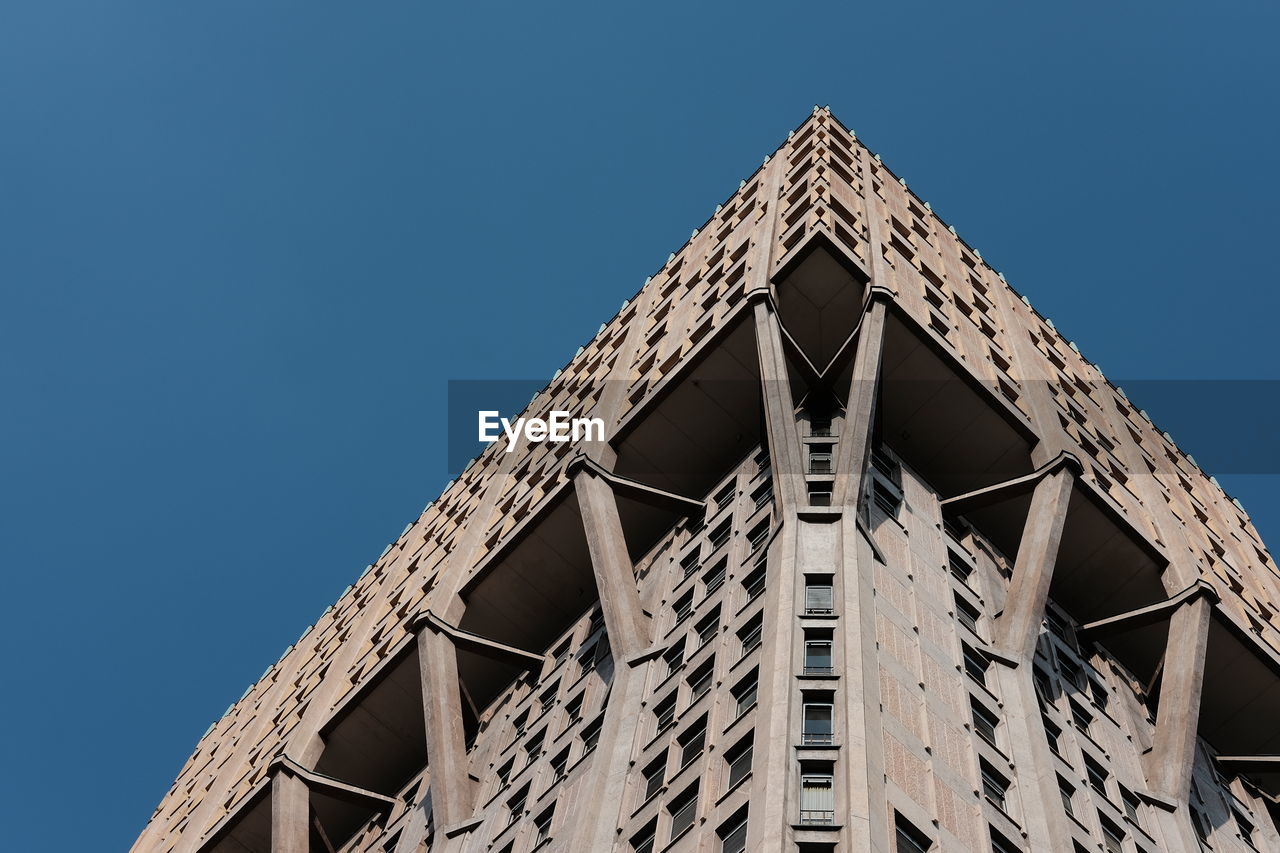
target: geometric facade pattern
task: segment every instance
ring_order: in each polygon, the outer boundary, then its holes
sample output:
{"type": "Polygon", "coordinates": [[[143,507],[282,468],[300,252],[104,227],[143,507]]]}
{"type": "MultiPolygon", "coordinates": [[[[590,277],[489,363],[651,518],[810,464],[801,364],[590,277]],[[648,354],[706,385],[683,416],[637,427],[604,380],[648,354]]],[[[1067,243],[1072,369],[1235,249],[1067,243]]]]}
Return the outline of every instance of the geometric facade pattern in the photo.
{"type": "Polygon", "coordinates": [[[1117,851],[1280,850],[1275,820],[1280,772],[1280,574],[1245,512],[831,113],[817,108],[529,404],[528,417],[558,409],[605,420],[605,440],[576,445],[498,441],[477,458],[204,735],[133,848],[139,852],[476,851],[1117,851]]]}

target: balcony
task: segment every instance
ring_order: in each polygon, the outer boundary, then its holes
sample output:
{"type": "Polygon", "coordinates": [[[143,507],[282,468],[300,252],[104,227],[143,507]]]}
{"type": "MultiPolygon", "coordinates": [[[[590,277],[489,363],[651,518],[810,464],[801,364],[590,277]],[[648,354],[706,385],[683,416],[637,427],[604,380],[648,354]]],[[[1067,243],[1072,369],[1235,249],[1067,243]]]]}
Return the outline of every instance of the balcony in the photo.
{"type": "Polygon", "coordinates": [[[835,814],[834,810],[801,810],[799,823],[804,826],[829,826],[834,824],[835,820],[835,814]]]}
{"type": "Polygon", "coordinates": [[[834,745],[834,736],[833,732],[811,731],[802,732],[802,745],[809,746],[830,746],[834,745]]]}

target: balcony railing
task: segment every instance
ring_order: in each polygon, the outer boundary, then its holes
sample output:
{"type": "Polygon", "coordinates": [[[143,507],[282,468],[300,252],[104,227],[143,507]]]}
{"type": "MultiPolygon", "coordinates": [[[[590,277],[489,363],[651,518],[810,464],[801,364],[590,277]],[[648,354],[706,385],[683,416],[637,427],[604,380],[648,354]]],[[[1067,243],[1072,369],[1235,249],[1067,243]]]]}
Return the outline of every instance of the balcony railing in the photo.
{"type": "Polygon", "coordinates": [[[830,666],[824,666],[810,665],[806,664],[803,668],[803,675],[832,675],[834,672],[834,667],[830,666]]]}
{"type": "Polygon", "coordinates": [[[834,744],[834,734],[830,732],[802,732],[802,744],[814,746],[828,746],[834,744]]]}
{"type": "Polygon", "coordinates": [[[830,825],[834,823],[835,815],[834,810],[802,810],[800,813],[800,824],[805,825],[830,825]]]}

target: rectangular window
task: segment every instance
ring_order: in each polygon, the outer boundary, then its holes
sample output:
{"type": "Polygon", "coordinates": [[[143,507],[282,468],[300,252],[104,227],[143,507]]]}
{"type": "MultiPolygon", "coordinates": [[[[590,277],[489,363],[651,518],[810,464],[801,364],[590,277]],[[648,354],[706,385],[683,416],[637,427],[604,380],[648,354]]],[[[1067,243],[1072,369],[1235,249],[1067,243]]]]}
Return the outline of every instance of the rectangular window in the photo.
{"type": "Polygon", "coordinates": [[[731,504],[736,494],[736,482],[731,481],[720,490],[713,499],[716,511],[726,508],[731,504]]]}
{"type": "Polygon", "coordinates": [[[699,622],[696,627],[697,634],[700,647],[712,641],[715,637],[720,625],[720,608],[718,605],[712,613],[699,622]]]}
{"type": "Polygon", "coordinates": [[[986,799],[1002,811],[1007,811],[1007,794],[1010,781],[985,761],[981,761],[982,790],[986,799]]]}
{"type": "Polygon", "coordinates": [[[811,484],[808,493],[809,505],[816,507],[832,506],[832,493],[828,484],[811,484]]]}
{"type": "Polygon", "coordinates": [[[688,679],[690,690],[690,704],[696,702],[710,690],[714,679],[714,657],[696,669],[688,679]]]}
{"type": "Polygon", "coordinates": [[[825,449],[821,450],[811,449],[809,455],[809,473],[814,474],[833,474],[832,456],[831,452],[825,449]]]}
{"type": "Polygon", "coordinates": [[[1109,776],[1109,772],[1097,762],[1085,754],[1084,762],[1089,783],[1092,788],[1104,797],[1108,796],[1107,785],[1107,780],[1109,776]]]}
{"type": "Polygon", "coordinates": [[[693,592],[691,589],[678,599],[673,605],[673,610],[676,624],[681,623],[691,615],[693,607],[693,592]]]}
{"type": "Polygon", "coordinates": [[[1085,735],[1089,735],[1094,716],[1074,701],[1070,701],[1070,706],[1073,725],[1079,732],[1085,735]]]}
{"type": "Polygon", "coordinates": [[[804,649],[804,675],[830,675],[834,672],[832,655],[833,647],[830,631],[819,632],[815,631],[807,631],[804,649]]]}
{"type": "Polygon", "coordinates": [[[740,716],[756,705],[758,689],[758,673],[754,671],[732,688],[732,694],[736,702],[736,716],[740,716]]]}
{"type": "Polygon", "coordinates": [[[730,539],[732,519],[727,517],[723,522],[714,529],[709,535],[709,540],[713,549],[723,546],[730,539]]]}
{"type": "Polygon", "coordinates": [[[951,575],[968,587],[970,584],[970,579],[973,572],[973,568],[969,561],[954,549],[948,547],[949,568],[951,575]]]}
{"type": "Polygon", "coordinates": [[[567,748],[551,759],[550,764],[552,771],[552,785],[561,781],[566,777],[569,758],[569,749],[567,748]]]}
{"type": "Polygon", "coordinates": [[[1099,819],[1104,841],[1104,849],[1109,853],[1124,853],[1124,839],[1126,835],[1123,829],[1099,812],[1099,819]]]}
{"type": "Polygon", "coordinates": [[[551,839],[551,827],[554,815],[554,805],[536,817],[534,822],[535,830],[535,839],[534,843],[535,847],[544,843],[551,839]]]}
{"type": "Polygon", "coordinates": [[[726,788],[732,788],[744,779],[751,771],[753,756],[753,736],[749,735],[726,753],[725,758],[728,771],[728,776],[726,788]]]}
{"type": "Polygon", "coordinates": [[[1140,814],[1141,801],[1137,796],[1128,790],[1122,787],[1121,790],[1121,798],[1127,819],[1136,826],[1141,827],[1140,814]]]}
{"type": "Polygon", "coordinates": [[[720,842],[720,853],[742,853],[746,850],[747,832],[748,827],[747,820],[747,814],[745,809],[729,819],[717,832],[720,842]]]}
{"type": "Polygon", "coordinates": [[[831,615],[834,611],[834,596],[831,576],[806,577],[805,600],[805,614],[810,615],[831,615]]]}
{"type": "Polygon", "coordinates": [[[541,754],[546,732],[544,730],[529,738],[524,747],[525,755],[525,765],[527,766],[535,762],[541,754]]]}
{"type": "Polygon", "coordinates": [[[681,559],[680,564],[685,578],[690,577],[696,573],[701,566],[700,553],[700,549],[695,546],[695,549],[681,559]]]}
{"type": "Polygon", "coordinates": [[[894,487],[886,484],[880,479],[872,478],[871,487],[871,496],[873,504],[886,515],[895,519],[902,502],[901,492],[896,491],[894,487]]]}
{"type": "Polygon", "coordinates": [[[583,744],[583,750],[582,754],[585,755],[593,751],[598,744],[602,726],[602,717],[598,717],[593,721],[585,726],[582,731],[581,736],[583,744]]]}
{"type": "Polygon", "coordinates": [[[643,800],[646,801],[658,793],[665,780],[665,772],[667,760],[667,754],[665,750],[661,755],[647,766],[643,772],[645,784],[643,800]]]}
{"type": "Polygon", "coordinates": [[[920,831],[900,814],[895,812],[895,853],[927,853],[934,847],[931,839],[920,831]]]}
{"type": "Polygon", "coordinates": [[[540,705],[543,713],[549,712],[554,705],[557,698],[559,683],[553,685],[542,693],[540,699],[540,705]]]}
{"type": "Polygon", "coordinates": [[[763,563],[755,568],[752,572],[743,579],[742,584],[747,596],[748,601],[754,600],[764,591],[766,583],[766,566],[763,563]]]}
{"type": "Polygon", "coordinates": [[[768,539],[770,534],[770,527],[767,519],[754,527],[748,534],[748,540],[750,547],[750,551],[754,552],[763,546],[768,539]]]}
{"type": "Polygon", "coordinates": [[[1021,853],[1020,848],[994,828],[989,826],[989,831],[991,835],[992,847],[992,853],[1021,853]]]}
{"type": "Polygon", "coordinates": [[[806,696],[803,709],[802,743],[806,745],[830,745],[834,743],[833,717],[833,704],[829,695],[817,695],[811,698],[806,696]]]}
{"type": "Polygon", "coordinates": [[[696,784],[671,801],[668,807],[671,818],[671,826],[670,839],[674,840],[690,828],[693,824],[696,816],[698,792],[698,788],[696,784]]]}
{"type": "Polygon", "coordinates": [[[986,686],[986,673],[991,663],[986,655],[974,649],[967,644],[963,644],[963,661],[965,671],[971,679],[981,685],[986,686]]]}
{"type": "Polygon", "coordinates": [[[745,656],[761,645],[762,631],[762,615],[758,614],[739,630],[738,635],[742,649],[742,655],[745,656]]]}
{"type": "Polygon", "coordinates": [[[530,786],[526,784],[511,798],[507,801],[508,819],[508,825],[517,821],[523,816],[530,786]]]}
{"type": "Polygon", "coordinates": [[[828,417],[811,417],[810,422],[810,435],[814,437],[831,437],[832,420],[828,417]]]}
{"type": "Polygon", "coordinates": [[[755,509],[759,510],[772,500],[773,495],[771,483],[766,481],[754,490],[752,494],[752,498],[755,509]]]}
{"type": "Polygon", "coordinates": [[[722,557],[703,577],[704,591],[704,595],[710,595],[722,586],[725,578],[726,568],[726,560],[722,557]]]}
{"type": "Polygon", "coordinates": [[[678,742],[681,748],[680,765],[681,769],[686,766],[700,755],[705,744],[706,726],[706,718],[704,717],[680,735],[678,742]]]}
{"type": "Polygon", "coordinates": [[[1094,703],[1100,710],[1104,711],[1107,709],[1109,696],[1106,686],[1096,679],[1090,678],[1088,679],[1090,695],[1094,703]]]}
{"type": "Polygon", "coordinates": [[[629,843],[633,853],[653,853],[655,844],[656,830],[656,821],[653,821],[633,837],[629,843]]]}
{"type": "Polygon", "coordinates": [[[580,719],[583,700],[583,694],[580,693],[566,703],[565,708],[567,720],[566,723],[566,728],[574,724],[580,719]]]}
{"type": "Polygon", "coordinates": [[[1054,754],[1061,756],[1061,742],[1060,742],[1062,731],[1058,726],[1046,718],[1042,717],[1042,721],[1044,726],[1049,747],[1054,754]]]}
{"type": "Polygon", "coordinates": [[[1060,776],[1058,776],[1058,783],[1061,798],[1065,812],[1070,816],[1075,816],[1074,805],[1074,796],[1075,788],[1060,776]]]}
{"type": "Polygon", "coordinates": [[[873,468],[892,483],[901,486],[901,469],[899,463],[881,447],[873,447],[871,453],[871,463],[873,468]]]}
{"type": "Polygon", "coordinates": [[[833,778],[829,764],[812,769],[803,768],[801,783],[800,823],[804,825],[828,825],[834,823],[835,811],[833,778]]]}
{"type": "Polygon", "coordinates": [[[967,628],[975,634],[978,634],[978,621],[981,615],[979,609],[968,602],[957,593],[954,597],[954,602],[956,610],[956,618],[967,628]]]}
{"type": "Polygon", "coordinates": [[[984,740],[993,746],[997,746],[997,730],[999,723],[999,718],[975,698],[971,697],[971,709],[974,731],[984,740]]]}
{"type": "Polygon", "coordinates": [[[675,715],[676,699],[676,694],[673,693],[654,706],[654,712],[656,723],[656,733],[660,733],[664,731],[673,723],[675,715]]]}

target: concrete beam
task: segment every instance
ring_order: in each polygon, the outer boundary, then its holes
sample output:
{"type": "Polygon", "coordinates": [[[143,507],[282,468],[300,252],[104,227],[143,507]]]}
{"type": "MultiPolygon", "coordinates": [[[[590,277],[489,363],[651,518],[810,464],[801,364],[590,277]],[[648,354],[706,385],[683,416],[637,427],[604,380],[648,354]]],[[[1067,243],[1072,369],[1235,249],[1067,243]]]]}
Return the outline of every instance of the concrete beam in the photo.
{"type": "Polygon", "coordinates": [[[1037,484],[1046,476],[1064,465],[1070,467],[1074,475],[1079,476],[1083,470],[1081,463],[1074,455],[1065,452],[1060,454],[1048,463],[1028,474],[945,499],[940,502],[944,510],[958,515],[1016,498],[1034,491],[1037,484]]]}
{"type": "Polygon", "coordinates": [[[1208,634],[1214,599],[1205,595],[1196,595],[1189,598],[1171,614],[1153,746],[1148,756],[1148,783],[1155,792],[1183,804],[1187,803],[1194,764],[1199,713],[1202,695],[1205,655],[1208,643],[1208,634]]]}
{"type": "Polygon", "coordinates": [[[1218,593],[1207,581],[1200,580],[1176,595],[1158,603],[1129,611],[1089,623],[1081,627],[1078,632],[1082,636],[1095,640],[1111,635],[1154,625],[1165,620],[1182,605],[1194,597],[1204,595],[1215,604],[1219,599],[1218,593]]]}
{"type": "Polygon", "coordinates": [[[884,340],[886,309],[884,301],[876,299],[870,302],[866,313],[860,323],[852,376],[847,398],[845,421],[838,442],[836,454],[836,479],[834,501],[837,506],[856,506],[861,495],[863,479],[870,450],[871,433],[880,374],[884,340]]]}
{"type": "Polygon", "coordinates": [[[588,469],[611,485],[614,493],[660,509],[666,509],[684,515],[692,515],[704,513],[706,509],[706,502],[646,484],[636,480],[618,475],[586,455],[577,455],[566,464],[566,474],[571,480],[578,470],[588,469]]]}
{"type": "Polygon", "coordinates": [[[272,777],[271,788],[271,853],[310,853],[311,814],[310,803],[310,793],[304,778],[289,772],[278,772],[272,777]]]}
{"type": "Polygon", "coordinates": [[[471,817],[473,785],[469,776],[462,715],[462,700],[457,661],[457,652],[452,640],[446,633],[425,629],[418,633],[419,658],[422,686],[428,758],[431,775],[430,793],[433,812],[439,825],[444,829],[462,822],[471,817]]]}
{"type": "Polygon", "coordinates": [[[486,657],[529,669],[542,666],[548,656],[508,645],[459,628],[447,622],[431,610],[427,610],[410,622],[410,630],[417,631],[421,629],[431,630],[447,635],[455,647],[471,651],[486,657]]]}
{"type": "Polygon", "coordinates": [[[1063,465],[1044,475],[1035,486],[1016,559],[1004,610],[996,620],[995,631],[996,644],[1016,660],[1031,661],[1044,614],[1075,477],[1070,467],[1063,465]]]}
{"type": "Polygon", "coordinates": [[[769,299],[759,298],[754,301],[753,308],[769,452],[772,462],[774,490],[781,504],[791,507],[807,504],[801,444],[794,411],[793,397],[779,322],[769,299]]]}

